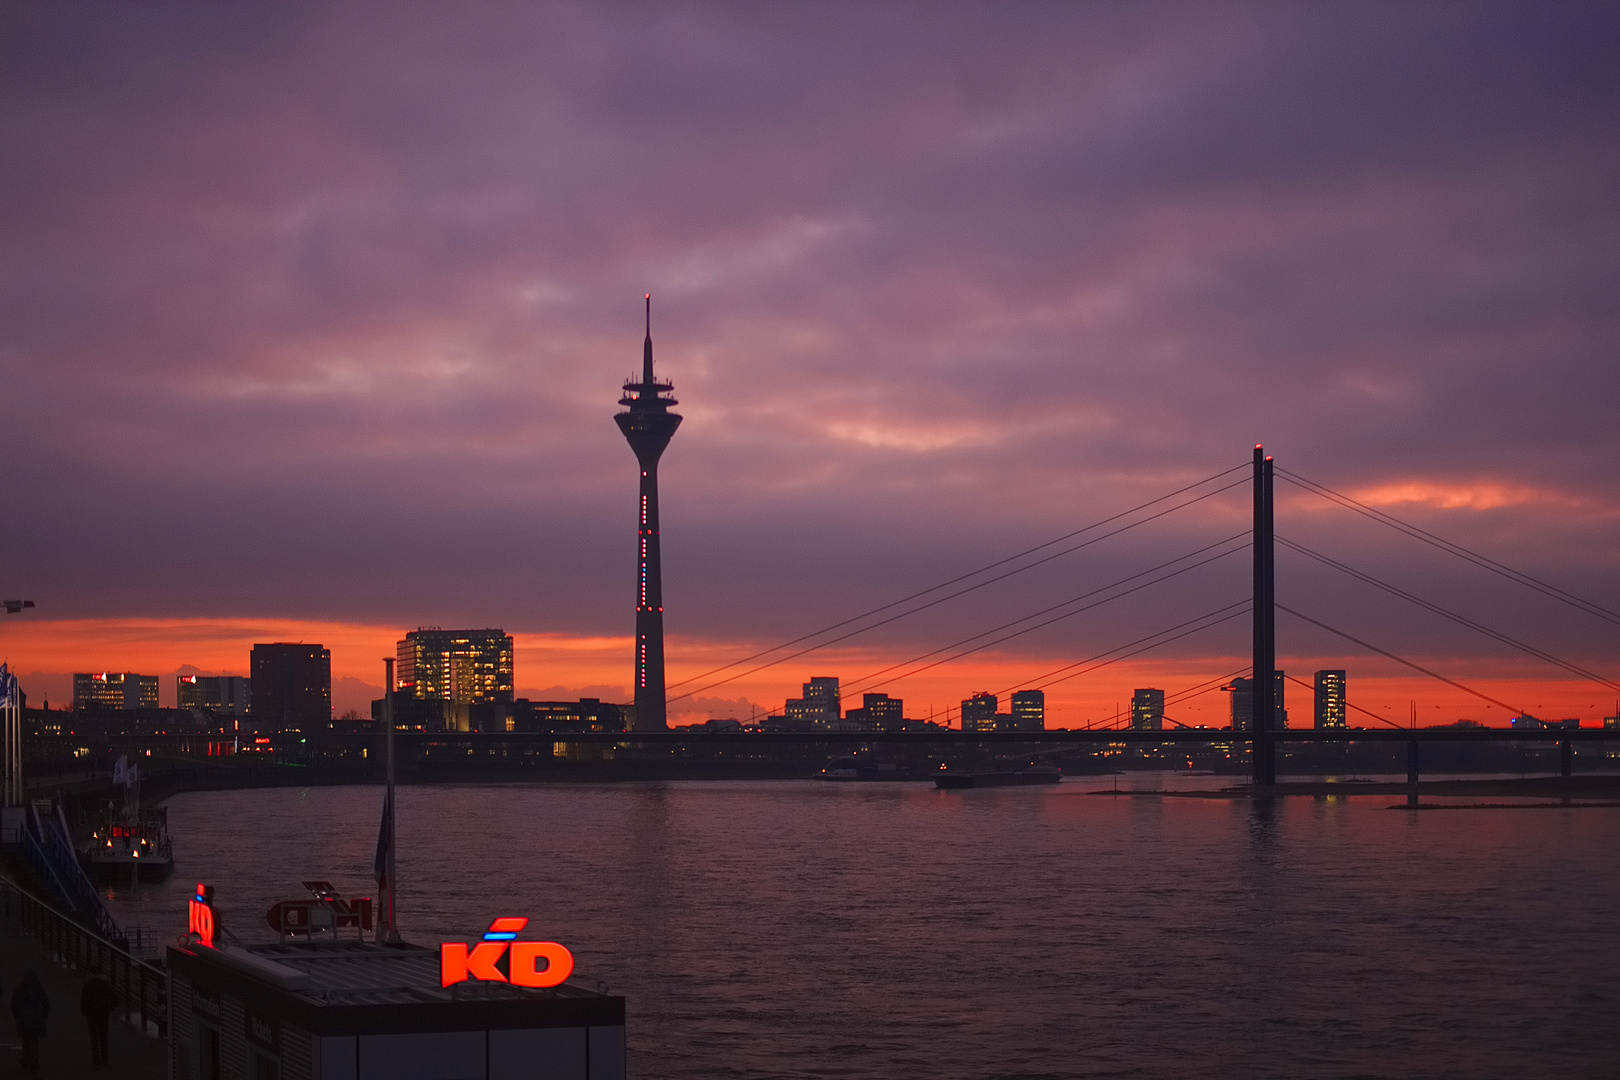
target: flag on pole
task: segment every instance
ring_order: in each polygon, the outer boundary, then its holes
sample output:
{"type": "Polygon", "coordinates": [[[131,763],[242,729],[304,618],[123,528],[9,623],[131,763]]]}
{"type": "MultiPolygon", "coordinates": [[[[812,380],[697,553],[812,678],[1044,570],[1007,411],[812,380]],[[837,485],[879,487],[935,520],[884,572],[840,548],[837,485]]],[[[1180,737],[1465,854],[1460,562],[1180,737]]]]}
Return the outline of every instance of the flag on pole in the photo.
{"type": "Polygon", "coordinates": [[[0,663],[0,706],[11,707],[17,703],[18,689],[18,683],[16,677],[10,672],[7,663],[0,663]]]}
{"type": "Polygon", "coordinates": [[[391,792],[385,797],[374,863],[374,874],[380,893],[386,894],[390,884],[387,879],[389,837],[392,815],[391,792]]]}

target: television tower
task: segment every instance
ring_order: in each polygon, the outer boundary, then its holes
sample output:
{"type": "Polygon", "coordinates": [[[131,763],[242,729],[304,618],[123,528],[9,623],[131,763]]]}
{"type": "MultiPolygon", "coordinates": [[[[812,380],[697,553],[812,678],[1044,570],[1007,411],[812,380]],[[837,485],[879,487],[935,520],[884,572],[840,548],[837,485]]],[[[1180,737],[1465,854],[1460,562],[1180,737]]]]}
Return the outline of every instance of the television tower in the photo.
{"type": "Polygon", "coordinates": [[[656,382],[653,371],[649,293],[645,296],[647,325],[641,381],[627,381],[620,404],[628,408],[614,418],[635,454],[641,469],[638,582],[637,587],[634,716],[633,731],[666,731],[666,711],[657,472],[658,461],[683,418],[668,410],[678,402],[670,395],[672,384],[656,382]]]}

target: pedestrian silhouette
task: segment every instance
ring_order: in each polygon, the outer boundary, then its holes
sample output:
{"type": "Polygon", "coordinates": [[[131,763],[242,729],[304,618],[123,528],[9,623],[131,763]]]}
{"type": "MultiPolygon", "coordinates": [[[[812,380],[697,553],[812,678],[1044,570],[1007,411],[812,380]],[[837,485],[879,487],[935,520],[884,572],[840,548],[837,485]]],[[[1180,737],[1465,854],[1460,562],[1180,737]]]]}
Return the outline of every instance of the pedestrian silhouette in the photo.
{"type": "Polygon", "coordinates": [[[11,1006],[17,1033],[22,1043],[22,1068],[36,1075],[40,1074],[39,1044],[44,1035],[51,1005],[48,995],[35,970],[31,968],[25,971],[12,995],[11,1006]]]}
{"type": "Polygon", "coordinates": [[[109,1054],[109,1018],[117,1003],[117,997],[112,985],[104,975],[98,973],[91,976],[81,991],[79,1010],[84,1015],[89,1031],[92,1062],[92,1069],[99,1069],[108,1064],[109,1054]]]}

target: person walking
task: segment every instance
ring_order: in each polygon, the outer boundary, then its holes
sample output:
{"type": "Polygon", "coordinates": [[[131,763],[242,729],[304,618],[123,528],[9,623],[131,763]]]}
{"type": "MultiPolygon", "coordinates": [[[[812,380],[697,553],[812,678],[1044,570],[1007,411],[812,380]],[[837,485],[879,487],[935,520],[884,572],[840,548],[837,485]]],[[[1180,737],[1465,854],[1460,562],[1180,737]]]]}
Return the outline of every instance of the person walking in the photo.
{"type": "Polygon", "coordinates": [[[88,979],[81,992],[79,1008],[85,1018],[89,1031],[93,1071],[108,1065],[109,1056],[109,1018],[117,1003],[117,996],[110,981],[103,974],[95,973],[88,979]]]}
{"type": "Polygon", "coordinates": [[[11,1008],[18,1035],[22,1043],[22,1067],[37,1076],[40,1070],[39,1055],[39,1044],[46,1031],[46,1025],[50,1010],[49,997],[35,970],[31,968],[25,971],[11,997],[11,1008]]]}

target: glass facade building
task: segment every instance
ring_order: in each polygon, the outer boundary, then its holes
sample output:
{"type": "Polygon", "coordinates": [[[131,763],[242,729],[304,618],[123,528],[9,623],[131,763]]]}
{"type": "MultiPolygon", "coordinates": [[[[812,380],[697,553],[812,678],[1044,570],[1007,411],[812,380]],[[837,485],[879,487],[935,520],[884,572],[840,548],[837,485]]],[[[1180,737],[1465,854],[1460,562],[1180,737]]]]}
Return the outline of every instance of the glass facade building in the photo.
{"type": "Polygon", "coordinates": [[[1320,670],[1315,673],[1314,691],[1315,727],[1319,729],[1342,729],[1347,727],[1346,680],[1346,670],[1320,670]]]}
{"type": "Polygon", "coordinates": [[[450,631],[433,628],[422,628],[407,634],[396,646],[396,692],[416,699],[437,699],[459,704],[487,702],[511,702],[514,698],[514,639],[500,629],[460,630],[450,631]]]}
{"type": "Polygon", "coordinates": [[[1163,689],[1149,688],[1134,689],[1131,705],[1129,726],[1131,730],[1157,731],[1163,730],[1164,700],[1165,695],[1163,689]]]}

